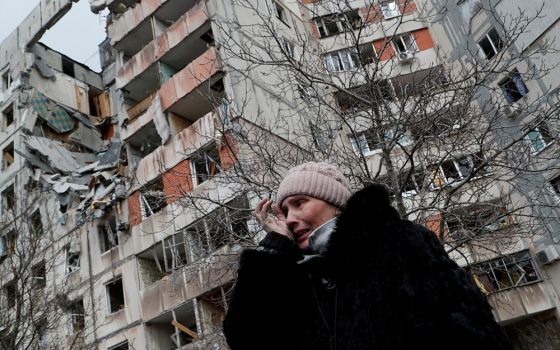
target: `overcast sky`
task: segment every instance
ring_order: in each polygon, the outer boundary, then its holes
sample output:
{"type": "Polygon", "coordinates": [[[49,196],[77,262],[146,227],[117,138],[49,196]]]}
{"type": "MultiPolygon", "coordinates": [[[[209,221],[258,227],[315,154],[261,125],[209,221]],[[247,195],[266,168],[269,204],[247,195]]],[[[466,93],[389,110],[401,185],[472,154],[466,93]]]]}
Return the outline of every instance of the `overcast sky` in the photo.
{"type": "MultiPolygon", "coordinates": [[[[105,15],[94,15],[90,10],[88,0],[81,0],[77,3],[74,3],[70,12],[46,33],[40,41],[52,48],[78,61],[87,65],[96,71],[100,71],[100,65],[97,45],[105,39],[105,15]]],[[[0,0],[0,43],[23,21],[33,8],[39,4],[40,0],[0,0]]]]}

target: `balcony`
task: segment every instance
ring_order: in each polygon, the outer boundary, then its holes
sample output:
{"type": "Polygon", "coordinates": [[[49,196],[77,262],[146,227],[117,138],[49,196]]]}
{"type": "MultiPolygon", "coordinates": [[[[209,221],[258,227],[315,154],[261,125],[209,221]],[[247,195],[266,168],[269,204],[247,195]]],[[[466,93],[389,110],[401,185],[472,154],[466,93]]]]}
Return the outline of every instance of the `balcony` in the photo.
{"type": "Polygon", "coordinates": [[[210,21],[206,15],[203,3],[200,3],[181,16],[177,21],[156,38],[148,43],[144,47],[121,66],[117,72],[117,87],[123,89],[127,98],[135,100],[142,100],[146,94],[146,90],[157,88],[160,82],[167,80],[172,75],[184,68],[187,64],[206,51],[208,42],[212,36],[207,34],[211,29],[210,21]]]}
{"type": "Polygon", "coordinates": [[[117,50],[122,51],[130,57],[140,51],[143,47],[157,36],[162,29],[177,21],[181,16],[196,4],[199,0],[152,0],[137,3],[135,7],[129,9],[123,14],[115,18],[108,28],[108,35],[111,39],[111,44],[115,46],[117,50]]]}
{"type": "Polygon", "coordinates": [[[505,324],[540,313],[547,310],[554,309],[556,306],[552,297],[552,293],[548,291],[544,282],[538,282],[527,285],[513,288],[505,290],[489,295],[488,300],[493,309],[496,320],[501,323],[505,324]]]}

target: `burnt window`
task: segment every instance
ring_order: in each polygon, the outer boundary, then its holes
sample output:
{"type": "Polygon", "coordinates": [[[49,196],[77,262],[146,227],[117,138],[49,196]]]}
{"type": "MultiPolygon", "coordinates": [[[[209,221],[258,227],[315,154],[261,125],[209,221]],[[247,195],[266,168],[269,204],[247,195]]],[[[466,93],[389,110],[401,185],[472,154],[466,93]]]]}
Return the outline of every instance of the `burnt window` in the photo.
{"type": "Polygon", "coordinates": [[[40,210],[38,209],[32,213],[30,217],[28,222],[30,233],[31,233],[38,236],[42,235],[44,231],[41,217],[40,210]]]}
{"type": "Polygon", "coordinates": [[[119,311],[120,310],[125,308],[125,304],[124,293],[123,288],[122,277],[119,277],[106,284],[106,291],[107,301],[108,315],[119,311]]]}

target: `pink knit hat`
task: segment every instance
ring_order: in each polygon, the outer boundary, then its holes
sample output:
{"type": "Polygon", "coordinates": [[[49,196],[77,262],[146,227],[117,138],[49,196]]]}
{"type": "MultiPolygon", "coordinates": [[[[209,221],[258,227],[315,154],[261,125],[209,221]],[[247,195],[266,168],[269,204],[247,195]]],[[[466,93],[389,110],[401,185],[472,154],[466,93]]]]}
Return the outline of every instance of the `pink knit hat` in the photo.
{"type": "Polygon", "coordinates": [[[308,162],[291,169],[279,185],[276,202],[280,207],[285,198],[293,195],[302,194],[323,200],[334,205],[339,208],[343,208],[351,195],[349,182],[339,168],[331,164],[323,162],[308,162]]]}

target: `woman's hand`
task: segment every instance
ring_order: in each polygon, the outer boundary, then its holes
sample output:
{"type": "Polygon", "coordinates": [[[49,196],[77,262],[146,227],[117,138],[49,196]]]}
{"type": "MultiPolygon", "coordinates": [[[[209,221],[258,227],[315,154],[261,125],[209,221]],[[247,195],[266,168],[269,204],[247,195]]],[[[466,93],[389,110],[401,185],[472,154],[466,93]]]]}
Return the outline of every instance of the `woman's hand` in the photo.
{"type": "Polygon", "coordinates": [[[286,218],[284,214],[280,208],[268,198],[265,198],[258,202],[254,211],[253,214],[262,227],[266,232],[275,232],[286,236],[293,239],[293,236],[291,232],[286,223],[286,218]],[[270,209],[272,209],[273,215],[268,214],[270,209]]]}

